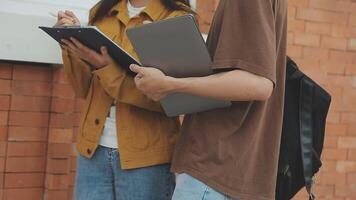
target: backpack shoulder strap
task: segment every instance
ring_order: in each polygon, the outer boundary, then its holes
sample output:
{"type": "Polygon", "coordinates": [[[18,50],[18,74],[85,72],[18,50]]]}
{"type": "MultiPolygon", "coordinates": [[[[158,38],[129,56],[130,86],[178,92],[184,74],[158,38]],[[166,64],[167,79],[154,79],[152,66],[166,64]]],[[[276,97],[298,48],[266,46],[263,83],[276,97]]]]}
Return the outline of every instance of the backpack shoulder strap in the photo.
{"type": "Polygon", "coordinates": [[[310,200],[316,199],[312,192],[313,179],[313,168],[312,164],[313,160],[313,136],[312,131],[313,123],[312,112],[313,98],[312,100],[313,94],[313,83],[306,78],[302,78],[300,84],[301,82],[300,93],[300,103],[299,107],[300,113],[300,133],[301,151],[303,167],[304,177],[306,189],[309,195],[310,200]]]}

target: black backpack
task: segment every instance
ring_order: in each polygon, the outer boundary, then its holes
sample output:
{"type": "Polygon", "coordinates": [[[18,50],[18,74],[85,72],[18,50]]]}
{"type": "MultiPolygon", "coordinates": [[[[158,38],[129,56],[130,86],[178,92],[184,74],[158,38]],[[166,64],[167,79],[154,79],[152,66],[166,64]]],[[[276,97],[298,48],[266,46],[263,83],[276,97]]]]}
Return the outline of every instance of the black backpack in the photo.
{"type": "Polygon", "coordinates": [[[313,182],[313,175],[318,172],[322,164],[320,160],[324,141],[324,134],[327,115],[331,101],[331,96],[321,87],[298,69],[297,65],[288,56],[287,60],[286,79],[284,115],[278,168],[278,173],[276,191],[276,200],[290,200],[299,190],[305,186],[311,200],[315,198],[311,190],[313,182]]]}

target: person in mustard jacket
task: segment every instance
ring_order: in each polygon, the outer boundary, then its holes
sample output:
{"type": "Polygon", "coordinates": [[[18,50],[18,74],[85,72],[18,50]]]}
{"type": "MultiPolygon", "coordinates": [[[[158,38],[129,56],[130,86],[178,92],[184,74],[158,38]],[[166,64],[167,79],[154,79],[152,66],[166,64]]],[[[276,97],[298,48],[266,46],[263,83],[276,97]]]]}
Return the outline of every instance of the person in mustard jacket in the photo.
{"type": "MultiPolygon", "coordinates": [[[[70,38],[62,41],[63,60],[65,73],[77,96],[85,100],[80,129],[77,138],[77,148],[79,152],[77,167],[76,183],[74,195],[76,200],[170,200],[174,189],[174,176],[170,171],[170,162],[180,127],[179,119],[166,117],[159,103],[153,101],[148,98],[136,88],[133,77],[130,76],[113,61],[108,54],[106,47],[101,47],[101,53],[97,53],[84,45],[74,38],[70,38]]],[[[102,0],[90,10],[89,24],[97,26],[101,31],[127,51],[131,56],[138,58],[126,34],[128,28],[164,19],[191,13],[188,1],[184,0],[102,0]]],[[[70,11],[58,12],[58,20],[55,26],[72,25],[80,25],[79,19],[70,11]]]]}

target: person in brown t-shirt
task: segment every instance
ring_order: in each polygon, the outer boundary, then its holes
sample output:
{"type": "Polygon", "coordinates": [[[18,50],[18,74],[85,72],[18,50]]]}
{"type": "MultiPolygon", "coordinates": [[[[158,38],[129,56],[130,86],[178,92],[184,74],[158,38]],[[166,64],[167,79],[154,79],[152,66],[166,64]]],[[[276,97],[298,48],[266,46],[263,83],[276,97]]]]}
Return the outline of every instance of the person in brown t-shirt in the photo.
{"type": "Polygon", "coordinates": [[[173,200],[218,199],[267,200],[274,200],[283,113],[285,81],[287,25],[287,0],[221,0],[214,17],[208,40],[208,47],[213,58],[214,68],[219,69],[224,68],[230,70],[205,77],[185,78],[175,78],[166,76],[160,71],[154,68],[146,68],[133,65],[131,69],[139,74],[134,78],[137,87],[152,99],[157,100],[172,92],[181,92],[224,100],[234,101],[230,108],[217,109],[185,116],[181,137],[176,147],[171,170],[178,173],[176,189],[173,200]]]}

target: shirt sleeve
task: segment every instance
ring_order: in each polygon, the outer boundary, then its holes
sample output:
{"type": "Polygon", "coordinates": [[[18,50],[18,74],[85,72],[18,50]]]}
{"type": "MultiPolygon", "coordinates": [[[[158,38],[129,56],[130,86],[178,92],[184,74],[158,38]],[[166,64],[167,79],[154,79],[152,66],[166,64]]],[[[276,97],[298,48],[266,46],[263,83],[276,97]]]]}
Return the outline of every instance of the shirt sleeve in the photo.
{"type": "Polygon", "coordinates": [[[209,34],[208,45],[210,51],[213,58],[213,69],[232,68],[236,68],[250,72],[263,77],[267,78],[276,83],[276,32],[275,27],[274,0],[221,0],[209,34]]]}

